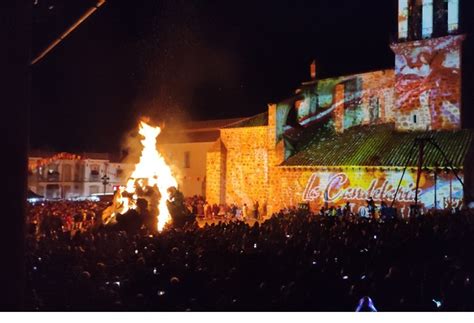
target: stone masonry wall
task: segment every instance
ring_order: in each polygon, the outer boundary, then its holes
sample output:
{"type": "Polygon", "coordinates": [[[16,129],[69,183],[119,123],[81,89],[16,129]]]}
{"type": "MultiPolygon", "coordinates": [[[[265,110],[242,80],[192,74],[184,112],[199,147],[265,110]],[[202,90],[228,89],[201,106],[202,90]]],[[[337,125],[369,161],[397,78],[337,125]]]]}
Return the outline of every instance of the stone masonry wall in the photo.
{"type": "Polygon", "coordinates": [[[206,154],[206,198],[209,203],[214,204],[218,204],[225,203],[225,189],[226,153],[226,149],[219,138],[206,154]]]}
{"type": "Polygon", "coordinates": [[[394,118],[389,111],[393,110],[393,99],[390,98],[393,96],[393,88],[395,81],[394,70],[388,69],[349,76],[343,79],[342,82],[336,85],[334,91],[334,105],[335,103],[334,116],[335,126],[337,132],[342,132],[350,127],[364,125],[393,122],[394,118]],[[349,84],[353,83],[358,84],[355,89],[350,89],[349,84]]]}
{"type": "Polygon", "coordinates": [[[269,105],[269,119],[267,132],[268,134],[268,154],[269,176],[269,181],[267,202],[268,214],[269,215],[279,210],[275,198],[280,193],[278,176],[280,174],[278,165],[280,165],[285,159],[286,152],[284,140],[282,140],[277,126],[282,122],[281,118],[285,111],[284,112],[285,107],[274,105],[269,105]]]}
{"type": "Polygon", "coordinates": [[[268,115],[268,126],[233,128],[221,129],[221,137],[207,154],[207,173],[206,198],[211,204],[234,203],[241,205],[245,203],[250,206],[257,200],[260,205],[267,204],[268,213],[279,211],[273,206],[274,200],[268,197],[279,195],[278,185],[271,185],[278,182],[278,165],[284,161],[285,151],[284,140],[280,139],[281,135],[278,131],[278,127],[285,115],[285,106],[269,105],[268,115]]]}
{"type": "Polygon", "coordinates": [[[229,128],[225,129],[221,129],[221,139],[227,151],[226,158],[225,183],[225,202],[228,204],[232,203],[252,205],[257,200],[261,206],[267,200],[268,192],[269,167],[268,162],[268,126],[261,126],[259,127],[229,128]]]}

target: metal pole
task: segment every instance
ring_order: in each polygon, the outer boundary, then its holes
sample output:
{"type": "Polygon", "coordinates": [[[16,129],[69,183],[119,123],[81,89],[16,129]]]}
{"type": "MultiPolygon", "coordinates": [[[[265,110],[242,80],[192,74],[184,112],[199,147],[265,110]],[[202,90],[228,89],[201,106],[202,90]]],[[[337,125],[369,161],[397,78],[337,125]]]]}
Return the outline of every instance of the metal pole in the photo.
{"type": "Polygon", "coordinates": [[[419,184],[421,176],[422,169],[424,156],[424,150],[425,140],[421,139],[419,141],[418,139],[419,149],[419,156],[417,174],[416,184],[415,199],[415,207],[417,214],[418,212],[418,196],[419,184]]]}
{"type": "Polygon", "coordinates": [[[33,59],[31,60],[30,65],[33,65],[40,61],[43,58],[60,43],[73,31],[83,22],[106,2],[106,0],[99,0],[94,6],[90,8],[74,23],[64,32],[47,47],[41,52],[33,59]]]}
{"type": "Polygon", "coordinates": [[[470,194],[468,190],[466,190],[463,180],[460,178],[455,169],[452,162],[449,159],[445,153],[436,142],[432,139],[430,139],[429,142],[430,143],[440,152],[445,161],[449,167],[453,172],[455,176],[460,183],[463,189],[464,194],[467,199],[467,200],[471,200],[471,198],[470,194]]]}
{"type": "Polygon", "coordinates": [[[437,210],[437,170],[438,172],[437,168],[435,168],[434,173],[434,202],[435,210],[437,210]]]}
{"type": "Polygon", "coordinates": [[[457,172],[456,172],[452,162],[449,160],[445,153],[433,139],[429,140],[429,141],[442,155],[445,161],[449,167],[453,172],[457,179],[461,184],[464,190],[464,183],[462,179],[458,176],[457,172]]]}
{"type": "Polygon", "coordinates": [[[393,208],[394,205],[402,182],[407,169],[412,157],[412,154],[417,144],[416,140],[412,147],[407,158],[406,163],[405,161],[405,166],[403,170],[402,175],[399,182],[395,193],[390,207],[393,208]]]}
{"type": "Polygon", "coordinates": [[[450,186],[449,185],[450,191],[450,200],[449,204],[450,208],[452,208],[452,204],[453,206],[452,201],[452,178],[451,174],[449,174],[450,186]]]}

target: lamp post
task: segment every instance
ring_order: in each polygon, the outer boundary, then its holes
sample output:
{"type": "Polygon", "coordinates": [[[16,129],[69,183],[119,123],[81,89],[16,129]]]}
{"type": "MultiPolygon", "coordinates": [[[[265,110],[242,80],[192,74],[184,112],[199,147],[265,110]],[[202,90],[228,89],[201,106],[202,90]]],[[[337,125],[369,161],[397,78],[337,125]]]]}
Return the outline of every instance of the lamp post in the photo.
{"type": "Polygon", "coordinates": [[[104,196],[106,193],[106,187],[109,183],[110,178],[105,174],[101,179],[102,179],[102,183],[104,187],[104,196]]]}

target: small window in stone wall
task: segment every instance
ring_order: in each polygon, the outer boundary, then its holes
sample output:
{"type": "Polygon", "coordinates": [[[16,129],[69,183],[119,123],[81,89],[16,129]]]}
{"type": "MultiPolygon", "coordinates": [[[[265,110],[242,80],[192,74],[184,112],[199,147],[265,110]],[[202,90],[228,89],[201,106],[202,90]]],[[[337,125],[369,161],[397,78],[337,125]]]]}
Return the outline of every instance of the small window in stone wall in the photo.
{"type": "Polygon", "coordinates": [[[380,116],[380,103],[378,95],[373,97],[371,97],[369,103],[369,113],[370,123],[373,124],[377,122],[379,120],[380,116]]]}
{"type": "Polygon", "coordinates": [[[413,123],[415,123],[416,125],[417,121],[417,115],[413,115],[413,123]]]}
{"type": "Polygon", "coordinates": [[[188,151],[184,152],[184,168],[190,168],[190,153],[191,152],[188,151]]]}

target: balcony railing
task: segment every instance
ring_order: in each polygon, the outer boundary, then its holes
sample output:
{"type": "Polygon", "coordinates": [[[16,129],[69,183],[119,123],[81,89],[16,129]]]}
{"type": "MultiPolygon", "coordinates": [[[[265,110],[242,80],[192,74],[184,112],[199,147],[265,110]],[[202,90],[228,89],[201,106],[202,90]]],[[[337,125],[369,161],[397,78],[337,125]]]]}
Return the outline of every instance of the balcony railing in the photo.
{"type": "Polygon", "coordinates": [[[60,181],[60,174],[57,172],[53,172],[55,173],[47,173],[46,177],[46,181],[51,182],[56,182],[60,181]]]}

